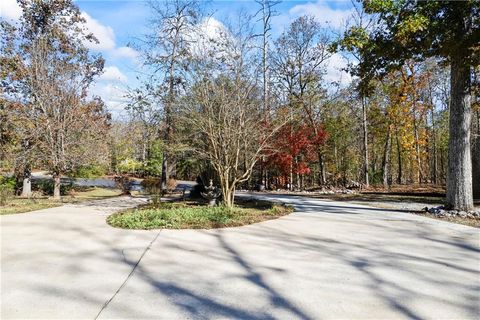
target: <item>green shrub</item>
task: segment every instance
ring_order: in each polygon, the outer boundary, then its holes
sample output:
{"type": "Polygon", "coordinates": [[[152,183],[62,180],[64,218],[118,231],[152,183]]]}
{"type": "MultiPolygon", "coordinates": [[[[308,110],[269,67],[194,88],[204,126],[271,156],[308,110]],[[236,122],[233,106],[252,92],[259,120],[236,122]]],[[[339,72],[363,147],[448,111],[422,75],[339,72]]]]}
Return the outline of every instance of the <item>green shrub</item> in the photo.
{"type": "Polygon", "coordinates": [[[90,166],[84,167],[79,168],[71,173],[71,176],[77,178],[95,178],[103,176],[107,173],[107,171],[105,167],[98,165],[94,165],[90,166]]]}
{"type": "Polygon", "coordinates": [[[14,188],[10,187],[9,185],[3,184],[1,185],[0,186],[0,206],[5,206],[7,203],[9,198],[11,198],[14,194],[14,188]]]}
{"type": "MultiPolygon", "coordinates": [[[[32,189],[38,191],[39,191],[46,195],[53,195],[54,189],[54,182],[51,180],[36,180],[32,181],[32,189]]],[[[65,195],[69,194],[70,190],[73,189],[73,183],[71,182],[68,184],[61,184],[60,187],[60,192],[62,196],[65,195]]]]}
{"type": "Polygon", "coordinates": [[[136,172],[142,168],[142,163],[136,160],[129,158],[122,160],[117,166],[117,170],[121,173],[134,173],[136,172]]]}
{"type": "Polygon", "coordinates": [[[197,180],[197,184],[195,184],[189,194],[190,198],[195,199],[202,199],[201,193],[206,191],[204,186],[203,183],[198,183],[198,181],[197,180]]]}
{"type": "Polygon", "coordinates": [[[0,175],[0,206],[5,206],[10,198],[14,196],[15,187],[16,185],[16,181],[14,177],[1,177],[0,175]]]}
{"type": "Polygon", "coordinates": [[[8,177],[0,176],[0,185],[4,185],[14,190],[16,186],[16,178],[14,177],[8,177]]]}
{"type": "Polygon", "coordinates": [[[373,185],[379,184],[383,183],[383,172],[380,170],[375,170],[377,171],[371,170],[369,170],[370,179],[370,183],[373,185]]]}
{"type": "Polygon", "coordinates": [[[151,147],[149,157],[145,162],[143,165],[142,169],[145,175],[157,175],[157,176],[161,175],[162,168],[163,154],[163,144],[158,141],[153,143],[151,147]]]}

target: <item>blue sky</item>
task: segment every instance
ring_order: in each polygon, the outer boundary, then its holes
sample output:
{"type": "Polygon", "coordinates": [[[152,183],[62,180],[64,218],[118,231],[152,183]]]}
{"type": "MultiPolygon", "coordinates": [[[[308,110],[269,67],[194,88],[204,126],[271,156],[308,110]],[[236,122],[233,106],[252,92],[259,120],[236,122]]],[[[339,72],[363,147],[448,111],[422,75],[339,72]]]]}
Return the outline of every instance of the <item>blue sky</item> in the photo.
{"type": "MultiPolygon", "coordinates": [[[[150,31],[148,24],[151,14],[146,1],[87,0],[89,1],[75,1],[86,18],[89,30],[94,33],[101,43],[90,47],[92,51],[101,53],[106,60],[106,66],[104,74],[97,80],[92,90],[94,94],[100,95],[114,113],[121,114],[125,104],[124,93],[127,89],[138,85],[138,71],[141,67],[141,60],[137,52],[128,46],[150,31]]],[[[272,22],[272,37],[279,35],[289,24],[296,17],[306,14],[314,16],[319,22],[332,29],[339,29],[351,13],[351,0],[333,1],[311,0],[313,1],[284,1],[275,7],[278,13],[272,22]]],[[[242,9],[252,14],[258,10],[258,5],[252,0],[224,0],[222,1],[209,1],[208,8],[214,13],[213,17],[222,23],[229,20],[242,9]]],[[[332,81],[349,81],[349,76],[339,70],[346,64],[339,54],[330,59],[327,76],[332,81]]],[[[15,0],[0,0],[0,18],[15,21],[21,13],[15,0]]]]}

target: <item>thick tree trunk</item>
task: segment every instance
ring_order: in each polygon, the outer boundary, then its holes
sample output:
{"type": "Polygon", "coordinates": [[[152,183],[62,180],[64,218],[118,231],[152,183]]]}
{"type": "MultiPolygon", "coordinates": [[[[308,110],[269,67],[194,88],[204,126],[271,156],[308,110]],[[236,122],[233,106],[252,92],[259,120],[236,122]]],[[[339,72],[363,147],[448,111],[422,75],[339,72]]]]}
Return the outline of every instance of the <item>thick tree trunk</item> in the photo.
{"type": "Polygon", "coordinates": [[[22,190],[21,197],[30,197],[31,195],[31,171],[29,165],[25,166],[23,176],[23,185],[22,190]]]}
{"type": "Polygon", "coordinates": [[[438,168],[437,153],[436,134],[436,129],[435,118],[433,108],[432,109],[431,113],[432,119],[432,132],[433,152],[433,172],[432,179],[435,186],[438,182],[438,168]]]}
{"type": "Polygon", "coordinates": [[[60,174],[58,173],[54,173],[53,178],[54,187],[54,191],[53,198],[56,199],[61,199],[61,195],[60,186],[61,185],[60,174]]]}
{"type": "Polygon", "coordinates": [[[451,208],[458,210],[468,211],[473,209],[472,169],[470,142],[471,106],[470,83],[470,68],[464,65],[465,61],[460,57],[453,57],[451,63],[450,87],[451,92],[449,132],[448,166],[447,179],[447,205],[451,208]]]}

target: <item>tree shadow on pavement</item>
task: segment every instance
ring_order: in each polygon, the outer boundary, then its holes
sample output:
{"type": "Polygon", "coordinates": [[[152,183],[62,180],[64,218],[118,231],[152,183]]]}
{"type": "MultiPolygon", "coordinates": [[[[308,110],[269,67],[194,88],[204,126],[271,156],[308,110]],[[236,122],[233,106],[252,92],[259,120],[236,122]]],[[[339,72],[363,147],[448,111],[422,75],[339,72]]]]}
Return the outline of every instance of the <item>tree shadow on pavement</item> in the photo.
{"type": "MultiPolygon", "coordinates": [[[[179,308],[186,317],[197,319],[226,318],[251,319],[278,319],[277,314],[257,306],[267,305],[290,319],[321,319],[322,309],[316,314],[301,307],[288,291],[288,283],[280,290],[278,284],[284,282],[318,284],[316,288],[328,297],[328,291],[338,289],[329,285],[334,277],[349,278],[345,291],[338,290],[352,301],[364,298],[355,294],[360,287],[386,305],[394,316],[416,319],[436,318],[417,306],[421,304],[461,311],[472,319],[480,317],[478,292],[480,291],[479,240],[477,230],[458,226],[447,228],[424,219],[402,214],[378,214],[369,208],[296,201],[299,212],[282,218],[245,227],[206,231],[193,231],[207,241],[200,244],[192,243],[172,231],[159,237],[167,240],[167,244],[159,244],[146,251],[145,256],[156,254],[163,264],[155,265],[137,262],[144,246],[130,244],[124,239],[128,234],[153,239],[153,233],[113,229],[107,225],[67,225],[61,221],[42,221],[46,230],[52,230],[52,250],[41,252],[43,258],[36,263],[47,265],[51,263],[56,273],[85,280],[97,272],[104,272],[93,264],[103,261],[105,267],[122,271],[123,278],[116,279],[114,289],[101,294],[96,293],[105,285],[100,281],[87,290],[59,282],[19,282],[19,287],[38,293],[42,297],[62,297],[63,301],[77,301],[79,297],[98,312],[124,280],[128,288],[129,280],[125,279],[129,271],[136,267],[132,277],[139,279],[157,292],[157,299],[179,308]],[[215,281],[244,280],[247,286],[265,298],[250,309],[239,304],[233,305],[219,298],[219,293],[207,287],[199,288],[167,276],[186,271],[185,267],[178,261],[168,265],[168,271],[158,274],[155,268],[166,268],[169,260],[161,254],[164,249],[186,254],[191,260],[184,263],[190,267],[201,267],[203,262],[209,265],[233,266],[237,271],[215,281]],[[79,245],[82,241],[92,242],[85,248],[79,245]],[[59,256],[66,258],[55,264],[59,256]],[[135,255],[128,254],[129,250],[135,251],[135,255]]],[[[29,258],[30,252],[2,253],[2,258],[21,262],[29,258]]],[[[134,315],[145,311],[145,306],[126,304],[126,312],[134,315]]],[[[208,285],[208,279],[197,279],[193,268],[187,279],[198,280],[200,285],[208,285]]],[[[226,291],[239,299],[248,293],[226,291]]],[[[326,299],[318,302],[327,305],[338,301],[326,299]]],[[[40,276],[49,270],[36,270],[40,276]]],[[[431,309],[432,314],[438,315],[439,310],[431,309]]],[[[87,213],[82,219],[91,219],[87,213]]],[[[308,292],[307,297],[318,293],[308,292]]]]}

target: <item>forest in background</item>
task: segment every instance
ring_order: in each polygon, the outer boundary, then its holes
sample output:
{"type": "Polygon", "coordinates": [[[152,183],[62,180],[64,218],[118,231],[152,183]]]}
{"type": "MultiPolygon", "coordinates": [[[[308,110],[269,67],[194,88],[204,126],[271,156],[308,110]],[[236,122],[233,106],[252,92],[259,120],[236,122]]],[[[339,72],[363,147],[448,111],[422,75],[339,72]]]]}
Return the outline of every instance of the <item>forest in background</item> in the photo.
{"type": "MultiPolygon", "coordinates": [[[[143,80],[143,86],[129,90],[125,118],[111,117],[102,99],[88,95],[88,88],[103,69],[103,58],[88,52],[83,42],[96,40],[82,28],[82,18],[71,0],[40,1],[21,1],[24,14],[18,27],[2,21],[1,68],[2,97],[0,103],[0,164],[3,171],[16,173],[20,189],[27,187],[33,168],[52,172],[59,189],[61,175],[90,177],[111,174],[159,178],[160,189],[166,190],[168,179],[194,180],[200,177],[206,182],[212,178],[221,187],[227,203],[237,188],[305,190],[315,188],[368,188],[372,186],[412,185],[446,185],[448,176],[452,126],[450,122],[452,79],[452,52],[460,56],[468,71],[468,128],[470,145],[458,143],[469,150],[477,164],[480,152],[480,70],[478,63],[479,4],[475,2],[420,4],[406,1],[403,8],[388,1],[371,1],[355,2],[355,12],[339,33],[322,26],[313,17],[303,16],[293,21],[280,36],[272,38],[270,25],[277,1],[256,1],[259,11],[253,17],[239,11],[236,20],[220,26],[211,27],[208,10],[201,2],[176,0],[151,3],[151,33],[133,46],[141,52],[144,65],[150,72],[143,80]],[[326,66],[335,54],[342,54],[349,62],[348,70],[352,76],[352,82],[346,87],[340,79],[333,82],[326,77],[326,66]],[[434,18],[443,12],[449,28],[459,21],[468,21],[464,39],[458,39],[458,46],[463,46],[466,52],[460,52],[447,36],[459,38],[456,29],[449,35],[434,23],[434,18]],[[428,26],[428,37],[437,39],[429,48],[421,37],[428,26]],[[395,46],[404,46],[405,51],[394,51],[395,46]]],[[[457,165],[450,163],[450,176],[457,165]]]]}

